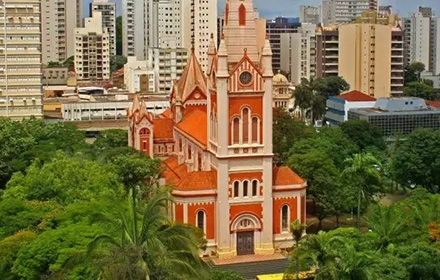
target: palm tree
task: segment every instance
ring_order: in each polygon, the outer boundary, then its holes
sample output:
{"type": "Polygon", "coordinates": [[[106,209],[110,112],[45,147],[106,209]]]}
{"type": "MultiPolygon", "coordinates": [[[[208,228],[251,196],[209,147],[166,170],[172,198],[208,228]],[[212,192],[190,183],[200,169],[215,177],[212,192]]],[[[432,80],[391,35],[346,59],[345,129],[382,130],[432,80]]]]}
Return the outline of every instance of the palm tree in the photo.
{"type": "MultiPolygon", "coordinates": [[[[110,248],[110,261],[114,262],[114,251],[121,255],[119,263],[121,267],[118,273],[123,274],[123,278],[132,280],[139,279],[206,279],[207,270],[204,261],[198,256],[202,237],[197,234],[197,230],[191,226],[175,223],[170,220],[167,213],[167,207],[171,200],[170,191],[166,189],[160,189],[146,201],[142,211],[136,208],[136,194],[131,194],[127,204],[115,204],[119,218],[113,219],[102,216],[96,217],[95,221],[104,222],[110,222],[111,226],[116,226],[113,232],[117,232],[118,238],[108,234],[95,237],[88,247],[89,253],[95,252],[99,249],[104,250],[110,248]]],[[[102,274],[105,275],[105,267],[102,274]]]]}
{"type": "Polygon", "coordinates": [[[356,223],[358,228],[360,228],[360,220],[361,202],[362,196],[365,192],[370,182],[380,182],[381,176],[379,172],[380,164],[376,158],[372,154],[368,153],[359,153],[361,154],[356,154],[352,157],[348,158],[344,161],[347,167],[343,171],[341,176],[349,178],[352,183],[357,185],[357,219],[356,223]]]}
{"type": "Polygon", "coordinates": [[[367,218],[368,227],[379,236],[380,249],[386,249],[388,245],[395,243],[401,239],[404,232],[408,229],[407,226],[408,216],[402,215],[401,209],[393,205],[388,207],[379,205],[375,208],[367,218]]]}
{"type": "Polygon", "coordinates": [[[324,279],[329,280],[329,279],[340,280],[363,280],[376,279],[373,266],[375,263],[375,258],[373,253],[369,252],[361,252],[357,251],[354,245],[349,243],[345,243],[343,250],[340,250],[334,260],[326,262],[326,264],[318,269],[315,279],[318,280],[324,279]]]}

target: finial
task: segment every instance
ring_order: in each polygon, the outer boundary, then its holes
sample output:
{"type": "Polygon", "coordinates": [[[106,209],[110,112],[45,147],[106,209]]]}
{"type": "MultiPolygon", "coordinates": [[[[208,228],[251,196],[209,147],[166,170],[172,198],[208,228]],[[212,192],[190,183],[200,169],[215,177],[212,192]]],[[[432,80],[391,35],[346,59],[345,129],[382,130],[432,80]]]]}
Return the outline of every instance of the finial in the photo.
{"type": "Polygon", "coordinates": [[[246,56],[247,52],[247,48],[244,48],[244,53],[246,56]]]}

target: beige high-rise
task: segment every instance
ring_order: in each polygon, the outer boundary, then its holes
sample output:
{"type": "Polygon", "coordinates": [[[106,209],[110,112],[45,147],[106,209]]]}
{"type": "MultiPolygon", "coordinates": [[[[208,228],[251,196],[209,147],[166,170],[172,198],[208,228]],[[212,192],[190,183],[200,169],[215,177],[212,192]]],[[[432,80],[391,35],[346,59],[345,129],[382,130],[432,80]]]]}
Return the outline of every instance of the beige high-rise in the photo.
{"type": "Polygon", "coordinates": [[[367,93],[375,98],[397,96],[403,94],[403,33],[401,29],[388,25],[360,23],[361,24],[350,24],[342,25],[337,27],[320,29],[317,39],[317,75],[321,76],[338,75],[344,78],[350,85],[350,90],[356,90],[367,93]]]}
{"type": "Polygon", "coordinates": [[[16,119],[20,119],[33,116],[37,118],[42,118],[42,84],[41,79],[42,75],[41,64],[41,13],[40,0],[4,0],[0,2],[0,116],[16,119]]]}
{"type": "Polygon", "coordinates": [[[49,62],[62,62],[74,54],[75,50],[74,41],[74,29],[81,26],[82,19],[81,18],[82,0],[51,0],[49,1],[42,1],[42,6],[41,6],[43,18],[42,23],[42,57],[43,63],[47,64],[49,62]]]}
{"type": "Polygon", "coordinates": [[[93,11],[93,17],[85,19],[85,23],[83,28],[75,28],[75,70],[78,80],[108,80],[110,77],[110,52],[109,35],[107,29],[102,27],[102,16],[101,12],[93,11]]]}

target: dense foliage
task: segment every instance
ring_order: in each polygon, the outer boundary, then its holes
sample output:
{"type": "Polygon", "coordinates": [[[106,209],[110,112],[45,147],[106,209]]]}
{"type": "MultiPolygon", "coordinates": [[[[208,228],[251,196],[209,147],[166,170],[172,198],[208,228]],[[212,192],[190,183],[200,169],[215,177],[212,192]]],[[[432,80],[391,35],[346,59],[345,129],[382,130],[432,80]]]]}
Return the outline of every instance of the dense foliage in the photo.
{"type": "Polygon", "coordinates": [[[159,162],[127,147],[127,132],[115,130],[106,131],[92,144],[86,144],[84,133],[65,123],[48,124],[37,120],[26,120],[18,122],[0,118],[0,279],[183,279],[209,279],[209,271],[197,254],[205,243],[199,230],[191,226],[174,223],[166,212],[171,199],[169,189],[158,186],[157,181],[160,170],[159,162]]]}
{"type": "Polygon", "coordinates": [[[376,206],[367,217],[367,223],[370,230],[366,232],[362,232],[354,228],[340,228],[326,232],[321,231],[317,234],[309,234],[302,237],[292,253],[292,261],[288,271],[293,275],[299,271],[315,270],[317,280],[322,279],[330,280],[335,279],[408,279],[440,279],[440,243],[438,226],[440,221],[440,195],[433,195],[428,193],[423,189],[416,189],[409,198],[389,206],[376,206]]]}
{"type": "Polygon", "coordinates": [[[324,115],[326,108],[326,101],[328,97],[338,95],[341,93],[349,90],[349,85],[342,77],[336,76],[328,76],[330,77],[318,78],[310,78],[310,80],[303,78],[300,84],[296,86],[293,93],[295,100],[295,107],[299,107],[301,111],[301,117],[304,119],[308,118],[313,123],[324,115]]]}

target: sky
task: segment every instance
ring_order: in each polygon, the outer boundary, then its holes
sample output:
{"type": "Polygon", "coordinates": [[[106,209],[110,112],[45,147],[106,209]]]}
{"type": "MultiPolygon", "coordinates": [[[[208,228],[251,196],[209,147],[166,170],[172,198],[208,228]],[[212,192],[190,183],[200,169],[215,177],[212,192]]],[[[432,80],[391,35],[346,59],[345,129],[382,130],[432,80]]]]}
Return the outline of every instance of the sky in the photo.
{"type": "MultiPolygon", "coordinates": [[[[254,7],[258,8],[262,17],[269,18],[273,18],[277,16],[296,17],[299,15],[299,5],[319,5],[323,0],[254,0],[254,7]]],[[[418,6],[425,6],[432,7],[436,15],[440,15],[440,0],[379,0],[379,5],[392,5],[394,12],[399,14],[404,17],[408,16],[411,13],[417,11],[418,6]]],[[[88,17],[88,4],[92,0],[84,0],[84,10],[83,15],[88,17]]],[[[110,2],[116,2],[119,15],[121,12],[121,0],[110,0],[110,2]]],[[[223,11],[225,0],[218,0],[219,11],[223,11]]]]}

